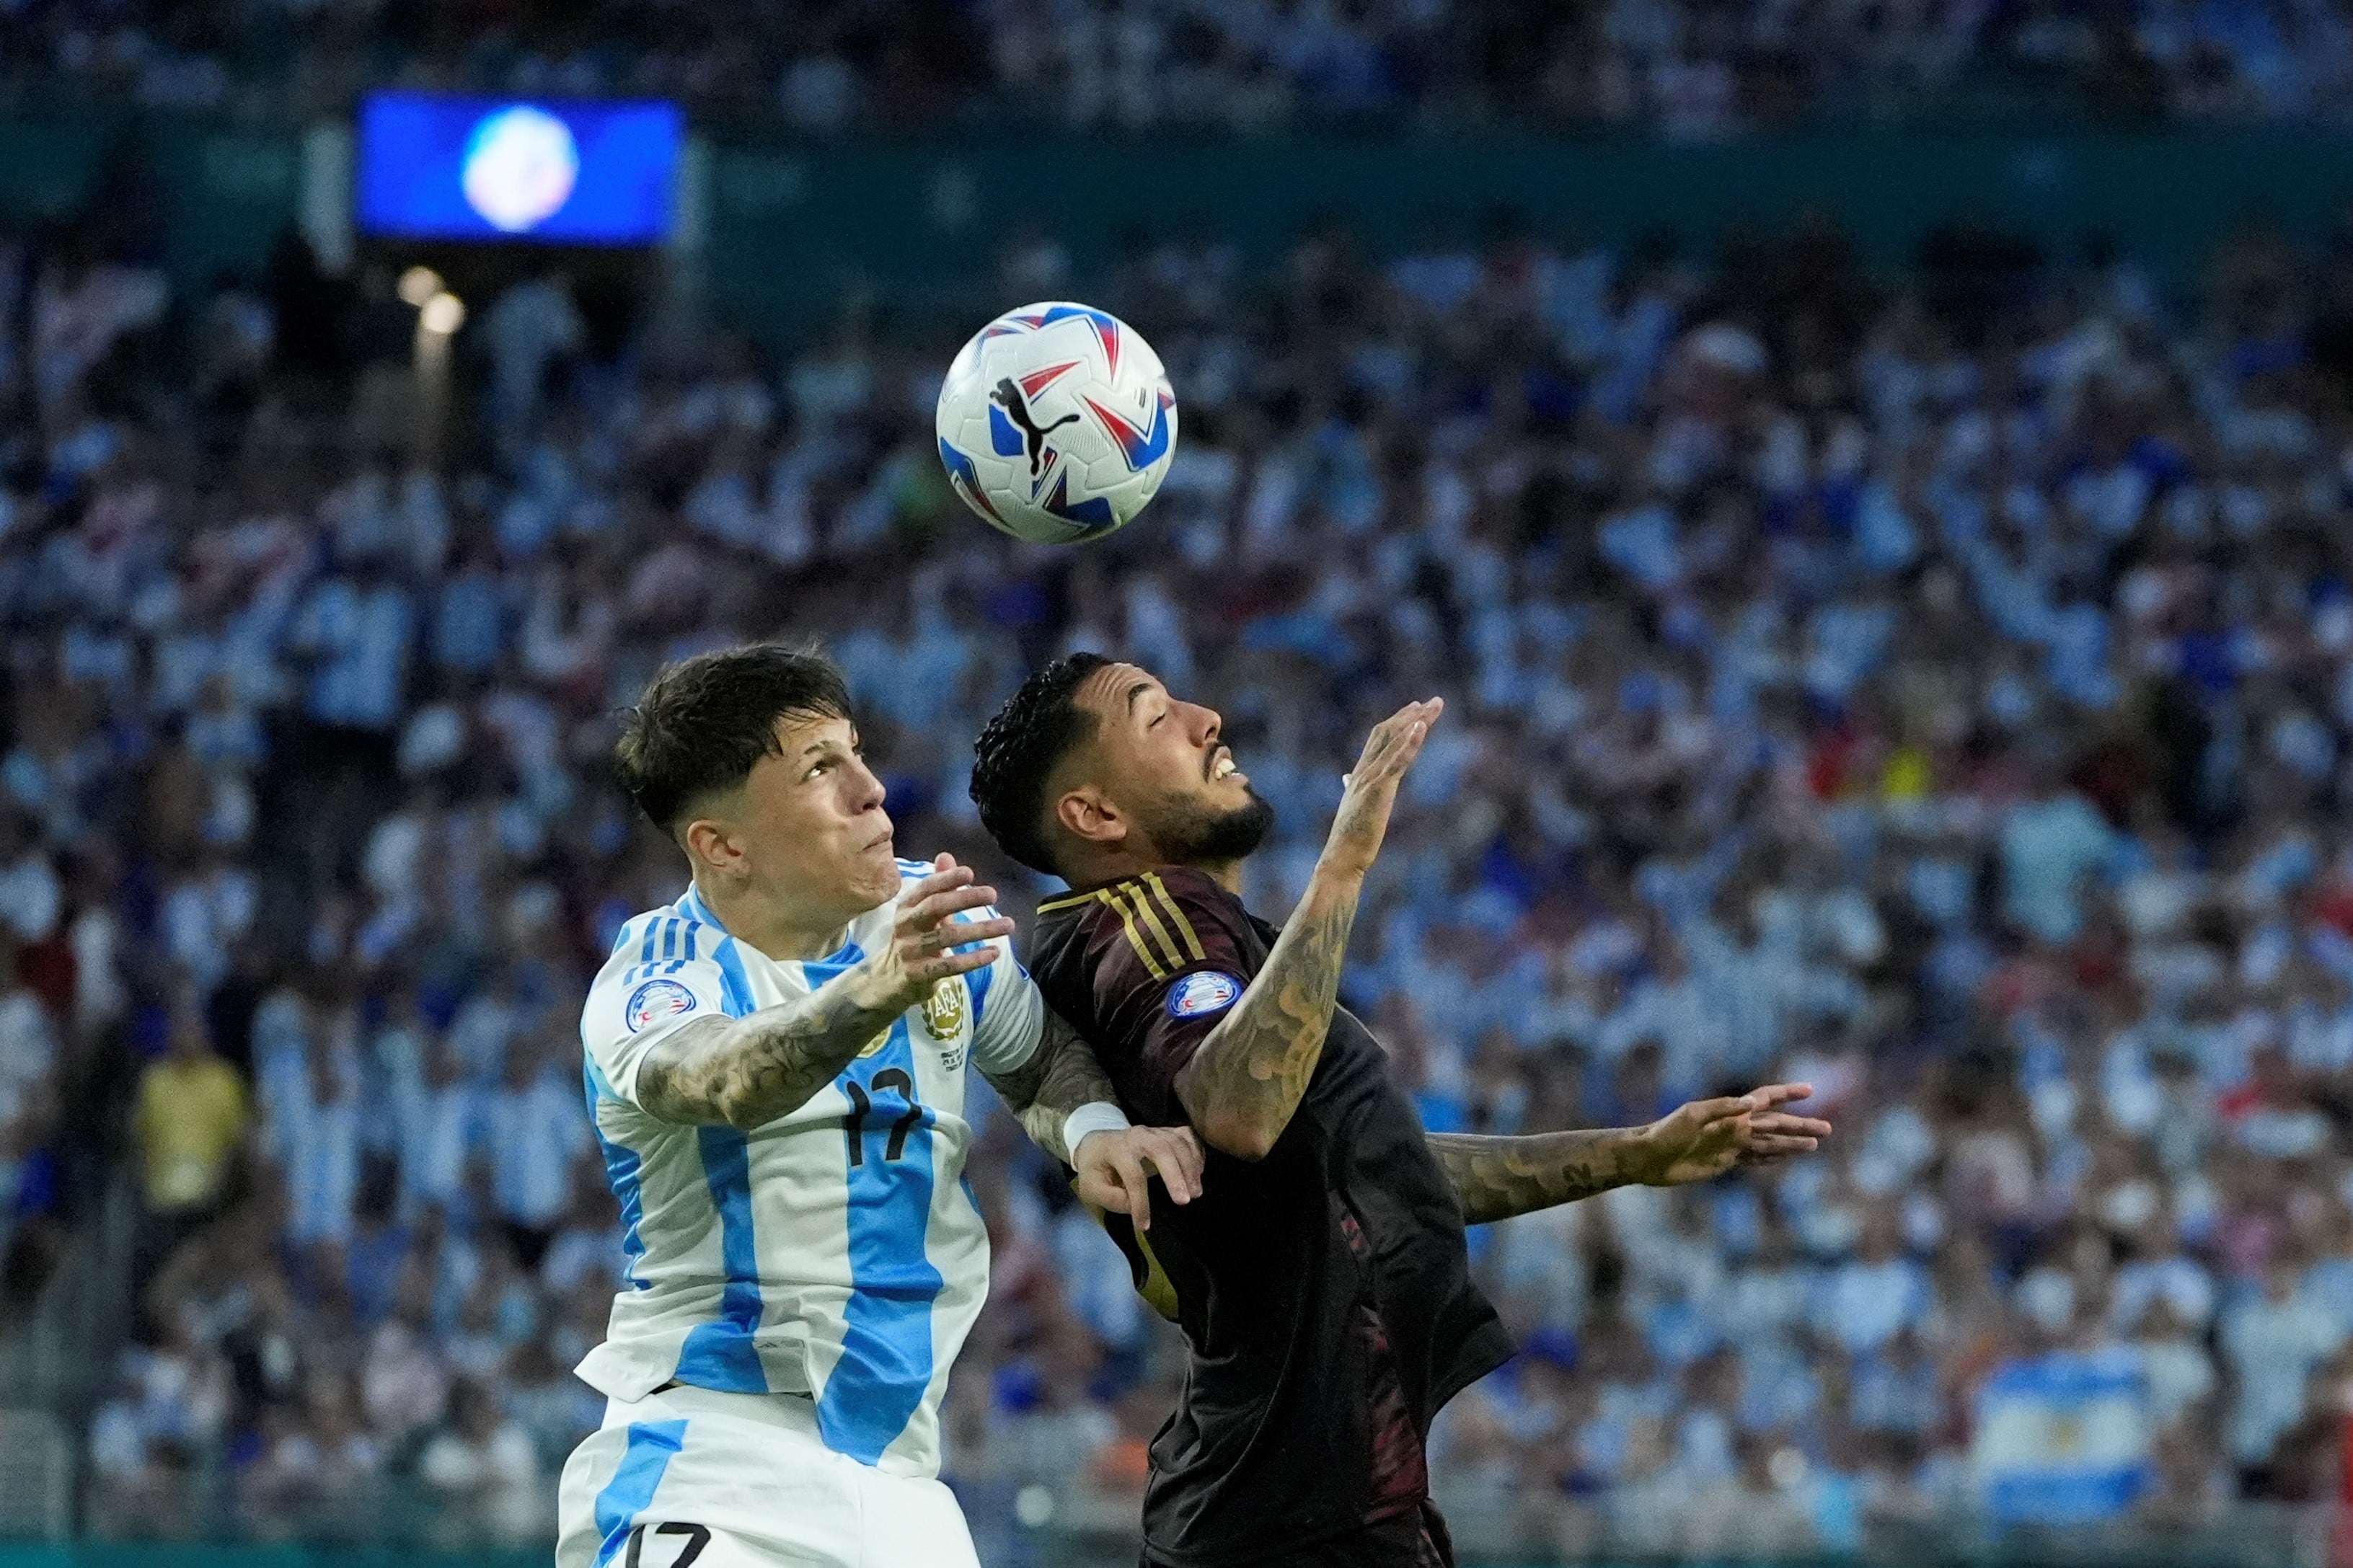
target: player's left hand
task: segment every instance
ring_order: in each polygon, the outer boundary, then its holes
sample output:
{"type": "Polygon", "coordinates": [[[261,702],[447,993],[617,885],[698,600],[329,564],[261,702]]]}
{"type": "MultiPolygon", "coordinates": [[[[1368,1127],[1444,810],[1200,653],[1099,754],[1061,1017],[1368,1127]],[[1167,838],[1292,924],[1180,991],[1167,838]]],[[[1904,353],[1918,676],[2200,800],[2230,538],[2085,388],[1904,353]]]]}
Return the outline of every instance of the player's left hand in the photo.
{"type": "Polygon", "coordinates": [[[1634,1141],[1637,1180],[1647,1185],[1668,1186],[1713,1179],[1737,1166],[1770,1163],[1813,1152],[1833,1130],[1828,1121],[1792,1114],[1775,1108],[1811,1097],[1810,1083],[1766,1085],[1745,1095],[1688,1102],[1641,1130],[1634,1141]]]}
{"type": "Polygon", "coordinates": [[[1078,1194],[1083,1201],[1107,1211],[1128,1215],[1136,1231],[1147,1231],[1150,1222],[1149,1178],[1157,1173],[1174,1203],[1184,1205],[1199,1194],[1204,1159],[1200,1143],[1191,1128],[1133,1127],[1121,1131],[1094,1131],[1082,1139],[1072,1156],[1078,1194]]]}

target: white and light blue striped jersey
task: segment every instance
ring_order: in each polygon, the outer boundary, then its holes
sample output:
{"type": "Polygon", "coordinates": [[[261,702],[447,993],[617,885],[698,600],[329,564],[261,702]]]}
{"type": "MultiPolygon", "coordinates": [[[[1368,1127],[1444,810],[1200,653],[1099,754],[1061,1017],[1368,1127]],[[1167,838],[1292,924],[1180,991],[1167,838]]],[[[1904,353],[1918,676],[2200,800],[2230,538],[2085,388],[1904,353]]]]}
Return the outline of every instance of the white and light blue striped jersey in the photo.
{"type": "MultiPolygon", "coordinates": [[[[942,983],[801,1108],[747,1133],[723,1126],[684,1127],[657,1121],[638,1107],[636,1079],[649,1047],[688,1022],[712,1015],[737,1016],[804,996],[888,942],[897,900],[852,922],[845,947],[819,962],[776,962],[732,937],[691,889],[675,904],[630,920],[588,994],[582,1023],[589,1105],[625,1225],[626,1273],[603,1343],[582,1362],[579,1375],[607,1396],[634,1401],[670,1380],[719,1391],[798,1393],[814,1398],[820,1434],[830,1448],[895,1474],[929,1477],[939,1468],[937,1412],[950,1367],[984,1301],[989,1268],[986,1229],[962,1174],[973,1134],[964,1117],[966,1065],[1002,1074],[1023,1065],[1038,1047],[1044,1004],[1004,941],[991,966],[942,983]]],[[[902,860],[902,895],[932,867],[902,860]]]]}

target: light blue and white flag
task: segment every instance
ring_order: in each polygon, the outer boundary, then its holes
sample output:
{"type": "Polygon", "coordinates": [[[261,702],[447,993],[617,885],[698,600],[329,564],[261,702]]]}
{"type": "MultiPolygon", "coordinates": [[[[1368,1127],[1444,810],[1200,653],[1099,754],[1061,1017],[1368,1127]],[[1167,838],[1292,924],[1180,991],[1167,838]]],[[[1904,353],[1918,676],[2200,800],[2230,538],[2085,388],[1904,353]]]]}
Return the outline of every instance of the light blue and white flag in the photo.
{"type": "Polygon", "coordinates": [[[2144,1384],[2137,1356],[2128,1348],[2089,1353],[2056,1353],[2004,1366],[1984,1385],[1978,1395],[1972,1463],[1990,1510],[2001,1521],[2056,1524],[2103,1519],[2124,1512],[2141,1493],[2148,1480],[2150,1436],[2144,1384]]]}

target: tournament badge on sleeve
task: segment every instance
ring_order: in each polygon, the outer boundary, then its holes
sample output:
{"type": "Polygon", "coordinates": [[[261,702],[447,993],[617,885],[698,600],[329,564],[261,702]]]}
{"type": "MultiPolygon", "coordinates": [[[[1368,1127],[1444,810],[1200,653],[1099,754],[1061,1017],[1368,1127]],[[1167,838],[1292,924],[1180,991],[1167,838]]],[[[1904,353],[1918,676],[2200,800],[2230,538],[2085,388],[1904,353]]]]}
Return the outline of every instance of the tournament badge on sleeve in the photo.
{"type": "Polygon", "coordinates": [[[1165,1005],[1169,1016],[1179,1020],[1208,1016],[1223,1011],[1239,1000],[1245,987],[1239,977],[1216,971],[1204,970],[1183,976],[1171,987],[1165,1005]]]}
{"type": "Polygon", "coordinates": [[[676,981],[666,979],[653,979],[641,984],[629,997],[625,1008],[626,1022],[630,1031],[636,1033],[693,1010],[698,1002],[691,989],[676,981]]]}

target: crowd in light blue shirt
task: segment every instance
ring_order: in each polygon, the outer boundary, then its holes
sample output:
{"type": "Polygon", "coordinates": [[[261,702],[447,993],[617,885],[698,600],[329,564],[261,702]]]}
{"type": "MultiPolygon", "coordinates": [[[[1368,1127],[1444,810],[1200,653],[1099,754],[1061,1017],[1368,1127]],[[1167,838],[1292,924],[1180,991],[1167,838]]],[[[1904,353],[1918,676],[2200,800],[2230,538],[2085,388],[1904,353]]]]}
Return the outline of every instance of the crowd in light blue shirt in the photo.
{"type": "MultiPolygon", "coordinates": [[[[2348,425],[2313,329],[2351,280],[2241,240],[2217,274],[2303,281],[2181,317],[2126,263],[2055,267],[1990,323],[1939,314],[1927,289],[1866,279],[1833,237],[1812,232],[1731,270],[1654,252],[1558,251],[1535,235],[1377,262],[1323,236],[1262,273],[1202,246],[1146,246],[1113,274],[1072,279],[1048,243],[1022,263],[1124,315],[1167,361],[1186,421],[1176,464],[1152,511],[1083,552],[1017,547],[964,514],[930,461],[929,403],[956,323],[883,337],[854,321],[769,363],[722,336],[651,339],[499,405],[480,446],[442,471],[331,443],[280,483],[71,397],[0,539],[18,688],[62,694],[10,731],[1,889],[21,939],[111,952],[87,1017],[135,1051],[165,1005],[197,1005],[253,1081],[260,1115],[246,1196],[147,1281],[141,1342],[92,1451],[121,1497],[163,1497],[198,1452],[250,1519],[332,1505],[303,1455],[344,1454],[350,1486],[374,1485],[449,1425],[461,1382],[494,1400],[549,1467],[595,1408],[562,1373],[600,1333],[620,1243],[581,1108],[571,1017],[620,921],[677,896],[676,852],[634,822],[609,783],[610,719],[663,659],[754,636],[822,639],[844,666],[902,842],[987,866],[1018,916],[1045,890],[987,845],[965,797],[971,735],[1029,668],[1074,647],[1128,653],[1214,706],[1279,826],[1244,877],[1252,907],[1279,919],[1303,885],[1362,733],[1407,698],[1448,697],[1368,888],[1345,987],[1430,1126],[1498,1132],[1645,1121],[1690,1095],[1803,1077],[1841,1129],[1832,1150],[1792,1172],[1670,1194],[1641,1189],[1475,1232],[1474,1261],[1528,1352],[1454,1405],[1433,1436],[1433,1475],[1472,1522],[1486,1500],[1658,1550],[1713,1550],[1678,1525],[1769,1505],[1812,1542],[1972,1499],[1970,1398],[1993,1369],[2056,1353],[2134,1357],[2149,1415],[2146,1507],[2194,1512],[2288,1483],[2337,1397],[2353,1199],[2342,1121],[2353,1051],[2353,845],[2340,826],[2353,700],[2353,565],[2342,548],[2348,425]]],[[[948,1472],[970,1481],[1103,1485],[1171,1400],[1179,1352],[1128,1290],[1121,1260],[1003,1117],[986,1117],[973,1179],[997,1240],[993,1299],[947,1405],[948,1472]]],[[[251,356],[187,380],[280,384],[251,356]]]]}

